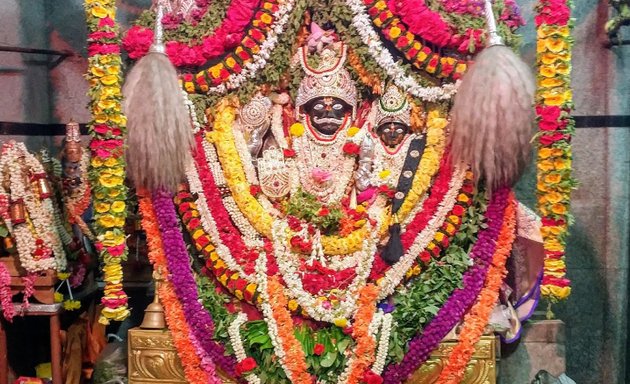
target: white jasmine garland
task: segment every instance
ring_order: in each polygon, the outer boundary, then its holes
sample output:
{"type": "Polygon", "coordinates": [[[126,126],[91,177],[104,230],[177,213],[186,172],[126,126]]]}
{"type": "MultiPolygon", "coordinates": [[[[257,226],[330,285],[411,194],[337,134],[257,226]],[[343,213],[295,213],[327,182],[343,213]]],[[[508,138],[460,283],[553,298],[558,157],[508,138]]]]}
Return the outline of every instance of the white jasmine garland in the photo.
{"type": "Polygon", "coordinates": [[[382,322],[379,341],[377,353],[374,363],[371,370],[380,376],[383,371],[390,341],[390,337],[392,321],[392,315],[389,313],[382,315],[382,322]]]}
{"type": "Polygon", "coordinates": [[[259,183],[255,168],[253,164],[252,157],[247,146],[247,143],[244,137],[243,130],[239,123],[235,120],[232,131],[234,142],[239,157],[243,166],[246,178],[248,182],[253,185],[258,185],[259,183]]]}
{"type": "Polygon", "coordinates": [[[435,214],[430,220],[426,227],[417,235],[412,244],[407,251],[395,265],[385,273],[380,285],[379,300],[380,300],[392,294],[394,290],[399,284],[417,256],[422,252],[434,237],[436,232],[442,225],[448,214],[456,203],[458,194],[463,184],[465,177],[466,167],[462,165],[457,165],[455,169],[453,176],[449,184],[449,189],[440,204],[435,214]]]}
{"type": "MultiPolygon", "coordinates": [[[[58,235],[54,229],[54,221],[51,213],[34,194],[30,185],[24,184],[28,177],[19,161],[21,157],[24,161],[24,166],[28,167],[31,174],[43,174],[43,168],[36,158],[27,151],[23,143],[5,144],[0,162],[0,169],[8,168],[11,200],[15,201],[22,200],[25,206],[25,212],[31,220],[17,225],[9,222],[8,227],[13,229],[12,234],[16,242],[16,246],[21,266],[30,273],[40,272],[49,269],[55,269],[59,266],[65,267],[65,253],[58,235]],[[42,240],[47,256],[36,259],[34,255],[37,249],[37,237],[42,240]],[[57,260],[49,255],[51,251],[56,253],[57,260]]],[[[2,192],[5,192],[2,185],[2,192]]]]}
{"type": "MultiPolygon", "coordinates": [[[[247,315],[241,312],[237,315],[236,319],[232,322],[228,328],[228,334],[230,338],[230,342],[234,351],[237,361],[241,362],[248,357],[247,356],[243,345],[240,331],[240,327],[247,321],[247,315]]],[[[261,382],[260,378],[256,375],[252,373],[245,374],[245,379],[251,384],[260,384],[261,382]]]]}
{"type": "Polygon", "coordinates": [[[352,24],[358,32],[363,42],[368,48],[370,54],[379,65],[395,83],[400,88],[414,96],[426,101],[433,102],[440,100],[448,100],[455,94],[459,85],[459,81],[450,84],[446,84],[441,87],[424,87],[418,84],[416,80],[406,74],[405,70],[393,58],[390,52],[383,45],[378,34],[374,29],[370,18],[366,11],[365,5],[362,0],[346,0],[346,3],[353,13],[352,24]]]}
{"type": "Polygon", "coordinates": [[[200,131],[201,129],[201,125],[198,120],[198,119],[193,102],[190,100],[190,96],[189,95],[186,91],[182,90],[182,95],[184,99],[184,103],[186,106],[188,110],[190,115],[193,128],[193,132],[196,133],[200,131]]]}
{"type": "Polygon", "coordinates": [[[286,365],[286,355],[280,338],[278,332],[278,327],[274,317],[273,310],[270,304],[270,299],[268,289],[267,258],[265,252],[261,252],[257,259],[255,268],[256,270],[258,289],[262,301],[260,306],[266,323],[267,323],[269,335],[276,355],[279,359],[279,363],[287,375],[290,381],[291,379],[291,372],[286,365]]]}

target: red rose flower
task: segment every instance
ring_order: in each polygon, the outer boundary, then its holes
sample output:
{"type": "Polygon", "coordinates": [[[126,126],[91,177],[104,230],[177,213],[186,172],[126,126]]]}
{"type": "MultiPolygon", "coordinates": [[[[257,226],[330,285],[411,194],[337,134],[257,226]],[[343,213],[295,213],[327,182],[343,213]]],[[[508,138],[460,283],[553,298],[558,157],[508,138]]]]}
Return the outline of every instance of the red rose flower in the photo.
{"type": "Polygon", "coordinates": [[[241,362],[237,363],[236,369],[239,374],[250,371],[256,368],[257,364],[254,358],[250,357],[248,357],[241,361],[241,362]]]}
{"type": "Polygon", "coordinates": [[[324,207],[321,208],[318,213],[318,216],[322,217],[327,216],[330,212],[328,208],[324,206],[324,207]]]}
{"type": "Polygon", "coordinates": [[[560,117],[562,111],[560,107],[556,106],[547,106],[543,107],[537,107],[537,111],[536,111],[540,116],[542,120],[552,122],[556,122],[560,117]]]}
{"type": "Polygon", "coordinates": [[[257,196],[260,192],[261,194],[261,187],[257,185],[250,185],[250,194],[254,196],[257,196]]]}
{"type": "Polygon", "coordinates": [[[288,158],[292,158],[296,156],[296,152],[292,149],[284,149],[283,151],[284,157],[288,158]]]}
{"type": "Polygon", "coordinates": [[[566,140],[570,137],[569,136],[561,133],[559,132],[555,132],[557,133],[542,135],[539,140],[542,145],[547,146],[561,140],[566,140]]]}
{"type": "Polygon", "coordinates": [[[431,255],[426,250],[422,252],[421,253],[419,256],[420,260],[424,263],[428,263],[430,261],[431,257],[431,255]]]}
{"type": "Polygon", "coordinates": [[[317,343],[314,347],[313,353],[318,356],[319,356],[325,352],[325,347],[323,344],[317,343]]]}
{"type": "Polygon", "coordinates": [[[383,383],[383,378],[379,375],[370,370],[367,370],[363,378],[363,381],[367,384],[379,384],[383,383]]]}
{"type": "Polygon", "coordinates": [[[452,212],[454,215],[461,216],[464,212],[464,208],[460,205],[455,205],[453,208],[452,212]]]}
{"type": "Polygon", "coordinates": [[[358,155],[360,151],[360,147],[358,144],[351,142],[346,142],[343,147],[342,149],[344,153],[351,155],[358,155]]]}

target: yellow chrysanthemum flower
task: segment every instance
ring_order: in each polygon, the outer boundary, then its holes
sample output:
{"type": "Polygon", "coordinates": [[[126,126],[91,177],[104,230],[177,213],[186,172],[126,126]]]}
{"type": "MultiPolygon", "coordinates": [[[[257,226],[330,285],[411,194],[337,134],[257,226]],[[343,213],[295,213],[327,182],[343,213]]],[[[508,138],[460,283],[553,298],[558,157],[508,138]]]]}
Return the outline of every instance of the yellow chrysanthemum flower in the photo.
{"type": "Polygon", "coordinates": [[[126,206],[125,202],[121,201],[115,201],[111,206],[111,210],[116,213],[120,213],[124,211],[126,207],[126,206]]]}
{"type": "Polygon", "coordinates": [[[304,133],[304,125],[300,123],[295,123],[293,124],[292,124],[289,130],[291,135],[297,137],[302,136],[304,133]]]}

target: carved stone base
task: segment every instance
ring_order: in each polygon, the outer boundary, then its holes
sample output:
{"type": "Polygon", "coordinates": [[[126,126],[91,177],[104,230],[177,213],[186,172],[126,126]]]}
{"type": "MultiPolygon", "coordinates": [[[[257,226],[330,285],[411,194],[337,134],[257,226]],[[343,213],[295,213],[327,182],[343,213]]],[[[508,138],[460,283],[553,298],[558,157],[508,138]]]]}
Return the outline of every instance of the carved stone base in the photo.
{"type": "MultiPolygon", "coordinates": [[[[185,379],[182,366],[168,331],[154,330],[146,330],[136,328],[129,330],[129,348],[128,352],[129,366],[129,384],[183,384],[187,383],[185,379]]],[[[476,350],[467,368],[463,384],[495,384],[497,372],[496,365],[499,356],[498,349],[498,343],[495,336],[483,336],[476,346],[476,350]]],[[[437,350],[433,352],[430,358],[406,383],[412,384],[431,384],[435,383],[444,365],[449,352],[457,343],[453,341],[446,341],[441,343],[437,350]]],[[[220,375],[225,384],[231,384],[236,382],[224,375],[220,375]]]]}
{"type": "MultiPolygon", "coordinates": [[[[495,384],[497,376],[497,361],[500,356],[499,348],[499,344],[495,336],[483,336],[480,341],[476,344],[476,349],[466,369],[466,372],[462,384],[495,384]]],[[[446,360],[450,352],[457,345],[456,341],[443,341],[440,345],[431,355],[429,359],[421,368],[417,370],[407,382],[409,384],[432,384],[436,382],[443,368],[446,364],[446,360]]]]}

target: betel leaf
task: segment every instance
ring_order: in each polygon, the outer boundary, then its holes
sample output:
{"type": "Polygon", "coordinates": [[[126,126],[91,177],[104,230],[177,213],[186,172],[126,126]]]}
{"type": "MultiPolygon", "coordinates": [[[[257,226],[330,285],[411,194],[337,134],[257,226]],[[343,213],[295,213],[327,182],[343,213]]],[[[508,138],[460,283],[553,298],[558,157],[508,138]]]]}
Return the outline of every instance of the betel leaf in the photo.
{"type": "Polygon", "coordinates": [[[343,354],[349,345],[350,345],[351,341],[350,339],[346,339],[339,341],[336,346],[337,350],[341,353],[343,354]]]}
{"type": "Polygon", "coordinates": [[[335,361],[337,357],[337,353],[333,352],[327,352],[324,356],[320,361],[320,365],[323,367],[331,367],[335,361]]]}

